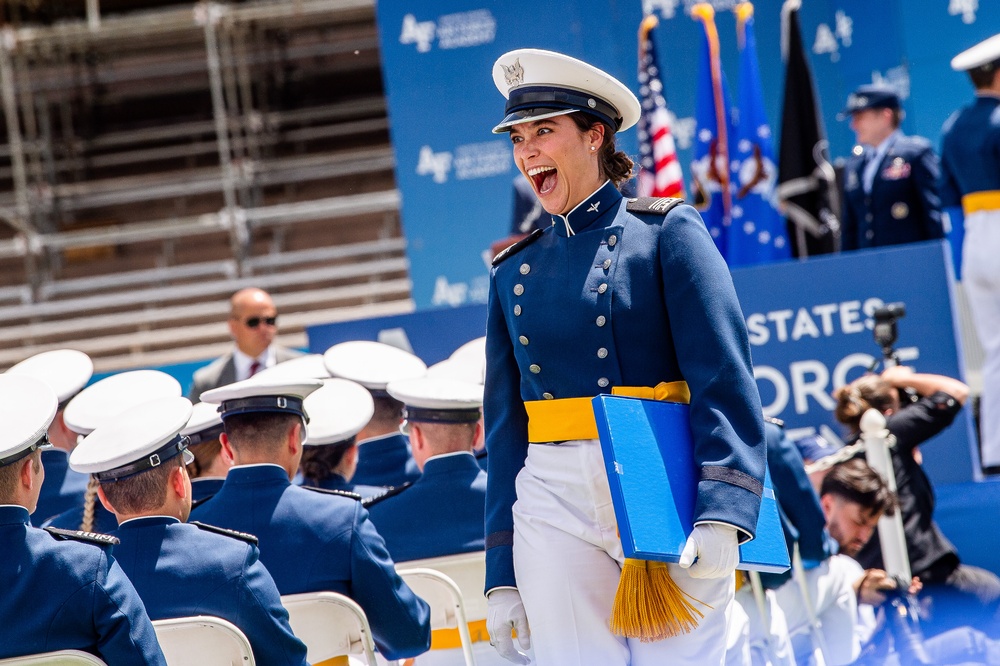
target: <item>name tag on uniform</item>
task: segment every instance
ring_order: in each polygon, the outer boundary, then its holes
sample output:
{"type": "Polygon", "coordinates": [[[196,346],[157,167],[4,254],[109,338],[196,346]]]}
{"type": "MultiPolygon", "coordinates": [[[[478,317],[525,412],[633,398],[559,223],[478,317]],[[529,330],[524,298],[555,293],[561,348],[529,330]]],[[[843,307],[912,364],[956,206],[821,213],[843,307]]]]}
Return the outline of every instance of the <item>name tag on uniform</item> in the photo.
{"type": "MultiPolygon", "coordinates": [[[[692,530],[697,491],[698,474],[694,460],[688,405],[620,396],[600,395],[592,400],[623,549],[626,557],[676,563],[692,530]]],[[[740,569],[776,573],[788,570],[790,563],[769,472],[766,476],[756,531],[756,538],[740,546],[740,569]]]]}

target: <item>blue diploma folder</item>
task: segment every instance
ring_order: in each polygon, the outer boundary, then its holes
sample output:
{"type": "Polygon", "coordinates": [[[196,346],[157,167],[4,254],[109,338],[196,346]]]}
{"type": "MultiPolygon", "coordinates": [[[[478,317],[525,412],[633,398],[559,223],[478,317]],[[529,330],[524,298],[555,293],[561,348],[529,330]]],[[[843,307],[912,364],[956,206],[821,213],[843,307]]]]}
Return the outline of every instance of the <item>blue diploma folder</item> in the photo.
{"type": "MultiPolygon", "coordinates": [[[[676,563],[692,530],[698,478],[693,452],[688,405],[620,396],[600,395],[593,399],[594,411],[625,557],[676,563]]],[[[769,473],[765,481],[755,539],[740,545],[740,569],[780,574],[789,568],[790,563],[769,473]]]]}

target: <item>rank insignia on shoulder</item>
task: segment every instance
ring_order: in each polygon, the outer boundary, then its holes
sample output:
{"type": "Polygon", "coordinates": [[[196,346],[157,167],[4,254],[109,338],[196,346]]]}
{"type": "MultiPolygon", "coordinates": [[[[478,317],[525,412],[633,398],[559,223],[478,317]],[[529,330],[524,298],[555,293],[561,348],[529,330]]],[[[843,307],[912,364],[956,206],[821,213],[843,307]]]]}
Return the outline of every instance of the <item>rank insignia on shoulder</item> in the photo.
{"type": "Polygon", "coordinates": [[[414,484],[411,482],[407,482],[399,486],[391,487],[379,494],[362,500],[362,506],[366,509],[378,503],[401,493],[414,484]]]}
{"type": "Polygon", "coordinates": [[[637,213],[647,213],[651,214],[664,215],[678,205],[684,203],[684,199],[667,197],[638,197],[629,199],[626,206],[628,212],[637,213]]]}
{"type": "Polygon", "coordinates": [[[360,494],[344,490],[328,489],[321,488],[310,486],[300,486],[303,488],[310,491],[340,496],[359,501],[363,500],[360,494]]]}
{"type": "Polygon", "coordinates": [[[43,529],[59,540],[72,540],[95,544],[103,546],[112,546],[120,543],[119,539],[113,536],[99,533],[88,532],[80,530],[69,530],[52,527],[45,527],[43,529]]]}
{"type": "Polygon", "coordinates": [[[785,422],[782,420],[777,418],[765,416],[764,421],[772,424],[777,426],[781,428],[785,428],[785,422]]]}
{"type": "Polygon", "coordinates": [[[247,542],[257,546],[259,540],[255,535],[207,524],[197,521],[190,521],[189,524],[194,525],[201,530],[226,536],[247,542]]]}
{"type": "Polygon", "coordinates": [[[544,233],[543,230],[536,228],[526,237],[512,244],[497,254],[492,261],[492,265],[496,266],[515,254],[536,240],[544,233]]]}

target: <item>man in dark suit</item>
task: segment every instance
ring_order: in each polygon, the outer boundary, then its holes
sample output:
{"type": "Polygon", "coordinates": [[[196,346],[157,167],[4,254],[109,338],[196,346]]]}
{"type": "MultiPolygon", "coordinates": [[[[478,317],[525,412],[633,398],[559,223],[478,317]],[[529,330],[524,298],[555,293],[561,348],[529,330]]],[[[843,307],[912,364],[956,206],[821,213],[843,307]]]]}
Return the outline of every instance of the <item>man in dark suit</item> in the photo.
{"type": "Polygon", "coordinates": [[[849,117],[858,142],[845,168],[844,197],[842,228],[842,250],[852,250],[944,238],[937,184],[939,173],[939,161],[929,142],[921,137],[904,135],[899,128],[902,116],[899,96],[892,89],[877,85],[864,85],[856,89],[848,98],[847,106],[838,117],[842,119],[849,117]]]}
{"type": "Polygon", "coordinates": [[[269,293],[257,288],[245,288],[236,292],[230,299],[230,315],[228,323],[234,342],[234,348],[208,365],[195,372],[189,398],[194,402],[198,402],[202,392],[249,378],[259,371],[300,355],[297,351],[285,348],[274,343],[277,327],[277,310],[269,293]]]}

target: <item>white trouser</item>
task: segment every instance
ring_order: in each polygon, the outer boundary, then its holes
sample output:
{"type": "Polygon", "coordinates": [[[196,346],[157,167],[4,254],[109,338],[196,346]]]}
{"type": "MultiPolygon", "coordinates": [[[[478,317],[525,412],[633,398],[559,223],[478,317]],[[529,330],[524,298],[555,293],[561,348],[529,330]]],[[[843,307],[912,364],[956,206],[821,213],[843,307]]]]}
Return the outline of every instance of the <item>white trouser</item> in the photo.
{"type": "Polygon", "coordinates": [[[750,646],[750,621],[748,615],[739,603],[732,603],[727,634],[727,639],[725,659],[725,666],[752,666],[750,646]]]}
{"type": "Polygon", "coordinates": [[[796,665],[784,612],[780,606],[773,590],[764,590],[764,602],[767,624],[761,614],[749,582],[736,593],[735,602],[747,613],[749,625],[749,644],[752,666],[792,666],[796,665]]]}
{"type": "Polygon", "coordinates": [[[790,580],[775,591],[778,602],[785,614],[789,632],[795,645],[799,645],[799,639],[810,642],[809,618],[814,615],[818,620],[827,650],[825,656],[828,666],[838,666],[851,663],[859,656],[862,642],[870,632],[870,628],[863,626],[859,619],[857,599],[852,584],[864,575],[864,571],[856,561],[844,555],[835,555],[813,568],[805,571],[806,588],[812,613],[807,611],[801,588],[796,580],[790,580]]]}
{"type": "Polygon", "coordinates": [[[515,575],[530,626],[533,651],[539,666],[600,666],[722,665],[725,657],[727,625],[734,594],[734,577],[710,580],[694,579],[676,565],[668,565],[670,576],[684,591],[711,607],[698,606],[705,616],[693,632],[649,644],[612,635],[609,621],[624,559],[599,441],[585,440],[553,445],[531,444],[525,465],[516,480],[517,500],[513,507],[515,575]]]}
{"type": "Polygon", "coordinates": [[[971,312],[978,336],[985,353],[985,359],[982,371],[983,385],[980,406],[982,442],[982,462],[984,466],[1000,466],[1000,211],[973,212],[965,217],[965,235],[963,245],[962,281],[968,297],[971,312]]]}

